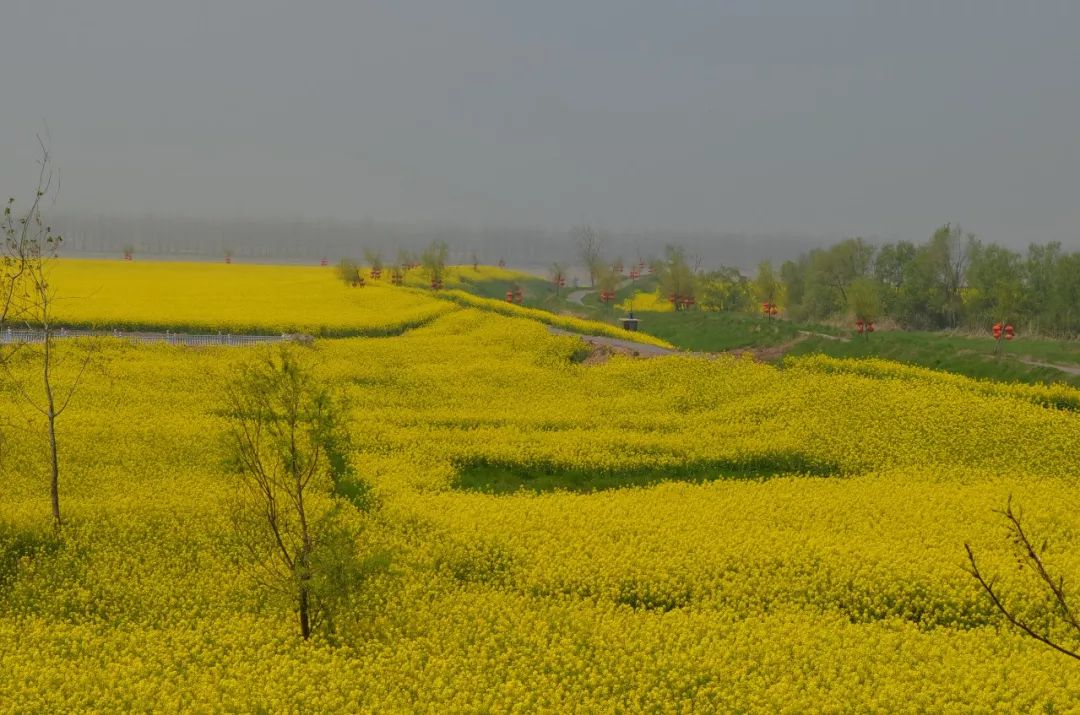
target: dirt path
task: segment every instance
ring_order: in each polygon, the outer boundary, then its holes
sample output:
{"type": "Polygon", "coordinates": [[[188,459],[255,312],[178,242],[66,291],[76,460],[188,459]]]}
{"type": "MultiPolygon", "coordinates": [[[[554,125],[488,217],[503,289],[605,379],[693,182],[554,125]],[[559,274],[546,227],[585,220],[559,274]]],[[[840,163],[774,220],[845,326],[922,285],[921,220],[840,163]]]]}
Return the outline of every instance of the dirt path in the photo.
{"type": "Polygon", "coordinates": [[[801,338],[794,342],[801,342],[801,340],[811,337],[819,337],[824,339],[842,342],[850,342],[850,338],[841,336],[830,335],[822,333],[801,330],[797,332],[801,338]]]}
{"type": "MultiPolygon", "coordinates": [[[[804,331],[800,331],[796,337],[778,345],[759,348],[737,348],[716,354],[739,357],[748,354],[757,362],[774,363],[780,360],[794,346],[817,334],[804,331]]],[[[820,337],[832,337],[823,335],[820,337]]]]}
{"type": "MultiPolygon", "coordinates": [[[[597,287],[575,290],[567,294],[567,301],[579,305],[584,306],[583,300],[588,294],[597,292],[597,287]]],[[[633,283],[633,279],[626,278],[620,281],[615,290],[620,290],[633,283]]]]}
{"type": "Polygon", "coordinates": [[[567,301],[579,305],[584,306],[583,300],[585,296],[594,291],[593,289],[581,289],[570,292],[567,296],[567,301]]]}
{"type": "MultiPolygon", "coordinates": [[[[676,354],[713,358],[719,355],[739,356],[750,354],[755,361],[772,363],[780,359],[794,346],[813,336],[842,340],[847,339],[802,331],[795,338],[779,345],[760,348],[743,348],[714,353],[675,350],[636,342],[632,340],[580,334],[554,327],[548,325],[548,331],[552,334],[579,338],[595,348],[601,349],[609,353],[616,353],[640,357],[658,357],[676,354]]],[[[586,362],[602,362],[606,355],[598,355],[589,357],[586,362]]]]}
{"type": "Polygon", "coordinates": [[[1042,362],[1024,358],[1018,358],[1018,361],[1026,365],[1034,367],[1049,368],[1057,370],[1073,376],[1080,376],[1080,366],[1070,365],[1064,365],[1042,362]]]}
{"type": "Polygon", "coordinates": [[[593,346],[608,348],[616,352],[644,357],[656,357],[675,354],[680,351],[647,344],[639,343],[632,340],[598,336],[585,335],[568,331],[550,326],[548,326],[548,331],[553,334],[558,335],[576,337],[593,346]]]}

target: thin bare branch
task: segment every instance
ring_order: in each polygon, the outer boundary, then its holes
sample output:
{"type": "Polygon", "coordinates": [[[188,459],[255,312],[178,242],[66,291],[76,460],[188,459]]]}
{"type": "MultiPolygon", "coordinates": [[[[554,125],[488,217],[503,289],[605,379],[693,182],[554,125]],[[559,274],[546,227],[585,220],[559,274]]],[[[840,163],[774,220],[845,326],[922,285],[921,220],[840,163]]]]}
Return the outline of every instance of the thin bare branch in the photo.
{"type": "Polygon", "coordinates": [[[1013,511],[1010,499],[1005,511],[1001,512],[1009,522],[1023,553],[1023,556],[1051,593],[1064,619],[1080,635],[1080,627],[1067,600],[1064,588],[1064,581],[1063,577],[1054,578],[1048,571],[1042,559],[1026,533],[1021,523],[1020,515],[1013,511]]]}
{"type": "Polygon", "coordinates": [[[1004,603],[1001,597],[995,590],[992,581],[988,581],[980,571],[975,555],[969,544],[965,543],[965,547],[971,567],[970,572],[990,599],[993,604],[1013,626],[1019,629],[1027,635],[1057,651],[1072,658],[1080,660],[1080,654],[1062,646],[1051,639],[1048,635],[1038,632],[1029,624],[1014,614],[1004,603]]]}
{"type": "Polygon", "coordinates": [[[84,374],[93,357],[93,352],[88,350],[72,383],[70,384],[66,395],[62,401],[60,406],[55,412],[55,416],[58,417],[66,410],[71,400],[78,388],[82,380],[84,374]]]}

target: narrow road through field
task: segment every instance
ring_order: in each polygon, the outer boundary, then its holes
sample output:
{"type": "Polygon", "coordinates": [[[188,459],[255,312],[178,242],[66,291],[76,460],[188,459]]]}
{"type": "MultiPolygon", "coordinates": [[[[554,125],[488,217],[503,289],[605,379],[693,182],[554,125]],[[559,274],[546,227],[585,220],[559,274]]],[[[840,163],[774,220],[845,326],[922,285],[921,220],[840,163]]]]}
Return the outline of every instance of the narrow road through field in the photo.
{"type": "Polygon", "coordinates": [[[548,325],[549,332],[556,335],[576,337],[594,346],[605,346],[621,351],[630,351],[641,356],[654,357],[677,354],[677,350],[636,342],[632,340],[598,336],[584,335],[553,327],[548,325]]]}
{"type": "Polygon", "coordinates": [[[1080,366],[1055,364],[1042,362],[1024,358],[1018,358],[1019,362],[1029,366],[1055,369],[1070,375],[1076,376],[1080,376],[1080,366]]]}
{"type": "Polygon", "coordinates": [[[579,305],[584,306],[583,300],[585,296],[594,291],[594,289],[581,289],[570,292],[567,296],[567,301],[579,305]]]}
{"type": "MultiPolygon", "coordinates": [[[[579,305],[584,306],[583,299],[589,294],[599,291],[595,286],[591,288],[581,289],[575,290],[567,294],[567,301],[579,305]]],[[[623,278],[616,287],[616,290],[620,290],[633,283],[633,279],[627,278],[623,278]]]]}
{"type": "Polygon", "coordinates": [[[816,337],[841,342],[850,342],[850,338],[847,337],[831,335],[817,332],[798,330],[798,335],[805,337],[816,337]]]}

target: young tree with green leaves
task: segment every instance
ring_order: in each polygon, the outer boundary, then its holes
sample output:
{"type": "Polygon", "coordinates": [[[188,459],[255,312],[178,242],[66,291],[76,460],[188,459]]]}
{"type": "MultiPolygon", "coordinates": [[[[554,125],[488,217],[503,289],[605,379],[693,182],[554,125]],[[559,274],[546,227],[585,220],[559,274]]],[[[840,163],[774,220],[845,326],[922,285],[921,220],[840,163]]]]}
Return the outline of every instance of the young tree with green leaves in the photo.
{"type": "Polygon", "coordinates": [[[445,241],[437,240],[431,243],[421,256],[421,264],[433,288],[441,288],[443,283],[446,265],[449,253],[449,248],[445,241]]]}
{"type": "Polygon", "coordinates": [[[967,281],[967,273],[971,259],[979,243],[974,234],[964,232],[958,224],[946,223],[935,232],[929,242],[923,249],[923,265],[928,272],[947,327],[957,327],[963,312],[963,300],[962,291],[967,281]]]}
{"type": "Polygon", "coordinates": [[[848,306],[855,320],[863,325],[863,334],[868,340],[872,324],[879,320],[881,313],[881,303],[880,288],[878,283],[868,278],[861,278],[852,282],[847,290],[848,306]]]}
{"type": "Polygon", "coordinates": [[[236,495],[232,510],[233,533],[266,590],[292,601],[302,638],[308,639],[321,624],[331,630],[336,603],[349,596],[340,590],[348,580],[341,574],[361,574],[355,540],[350,535],[346,506],[336,494],[356,485],[347,460],[348,437],[342,425],[343,406],[340,398],[317,376],[303,349],[288,344],[243,365],[222,385],[226,420],[225,445],[235,479],[236,495]]]}
{"type": "Polygon", "coordinates": [[[348,286],[356,286],[363,282],[360,265],[355,260],[344,258],[338,262],[336,269],[339,279],[348,286]]]}
{"type": "Polygon", "coordinates": [[[753,282],[753,288],[758,302],[777,306],[781,303],[782,291],[782,284],[775,272],[771,261],[766,260],[761,262],[753,282]]]}
{"type": "Polygon", "coordinates": [[[874,248],[861,238],[844,239],[821,253],[817,266],[821,279],[838,297],[841,305],[848,304],[848,289],[852,283],[867,276],[873,263],[874,248]]]}
{"type": "Polygon", "coordinates": [[[601,295],[602,302],[609,306],[613,305],[613,301],[607,301],[603,300],[604,295],[614,297],[620,281],[620,276],[610,267],[606,265],[602,265],[598,270],[596,281],[596,285],[601,295]]]}
{"type": "Polygon", "coordinates": [[[744,311],[751,308],[752,299],[750,282],[737,268],[721,265],[718,269],[707,272],[698,277],[698,291],[700,299],[700,304],[703,309],[718,311],[744,311]]]}
{"type": "Polygon", "coordinates": [[[658,277],[662,292],[666,293],[673,302],[676,311],[683,310],[696,302],[697,278],[689,263],[685,249],[680,246],[670,245],[665,248],[664,260],[659,265],[658,277]]]}
{"type": "Polygon", "coordinates": [[[420,262],[415,253],[405,248],[400,248],[397,253],[396,264],[405,273],[420,262]]]}
{"type": "Polygon", "coordinates": [[[781,265],[779,280],[781,285],[780,290],[785,297],[786,311],[789,318],[796,320],[801,320],[805,318],[807,309],[805,304],[808,276],[808,260],[805,255],[796,260],[788,260],[781,265]]]}
{"type": "Polygon", "coordinates": [[[376,248],[364,247],[363,252],[364,258],[368,265],[373,277],[381,273],[384,265],[383,255],[381,250],[376,248]]]}
{"type": "Polygon", "coordinates": [[[967,286],[971,298],[965,304],[972,325],[985,329],[987,325],[995,323],[1009,323],[1017,320],[1023,303],[1024,293],[1024,267],[1020,254],[996,245],[978,245],[973,250],[967,274],[967,286]]]}

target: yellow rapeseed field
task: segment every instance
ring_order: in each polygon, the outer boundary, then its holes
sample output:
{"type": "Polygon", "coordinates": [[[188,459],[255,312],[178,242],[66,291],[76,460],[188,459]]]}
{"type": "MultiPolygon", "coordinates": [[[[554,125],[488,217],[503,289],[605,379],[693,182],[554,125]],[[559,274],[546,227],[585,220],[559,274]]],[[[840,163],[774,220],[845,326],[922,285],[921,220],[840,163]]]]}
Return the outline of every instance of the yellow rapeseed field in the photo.
{"type": "MultiPolygon", "coordinates": [[[[529,318],[441,300],[408,288],[345,288],[327,269],[169,264],[64,262],[54,274],[58,291],[84,297],[64,306],[65,317],[80,323],[364,334],[378,326],[413,326],[396,336],[319,339],[311,349],[320,376],[345,391],[355,470],[372,485],[381,507],[366,519],[358,550],[390,553],[390,569],[364,585],[343,639],[301,642],[288,609],[267,600],[229,553],[228,479],[222,465],[220,391],[232,367],[265,348],[190,348],[107,340],[59,427],[66,525],[59,541],[49,538],[47,471],[40,424],[18,405],[17,387],[4,383],[0,518],[0,710],[15,712],[126,711],[421,712],[1070,712],[1080,708],[1080,668],[1005,626],[965,572],[963,542],[971,542],[1019,610],[1042,623],[1049,610],[1016,569],[996,509],[1012,496],[1047,546],[1047,560],[1068,578],[1080,574],[1080,415],[1062,408],[1077,394],[1002,387],[883,363],[840,363],[811,358],[780,368],[739,359],[684,356],[579,364],[580,344],[529,318]]],[[[22,365],[15,376],[32,389],[31,365],[22,365]]],[[[78,363],[66,360],[59,379],[69,379],[78,363]]]]}
{"type": "Polygon", "coordinates": [[[303,333],[324,336],[360,335],[375,336],[396,334],[447,313],[452,307],[416,292],[392,289],[384,282],[350,290],[334,279],[334,268],[314,266],[288,266],[65,259],[52,266],[52,279],[61,298],[57,303],[57,317],[67,325],[126,330],[169,329],[188,332],[303,333]]]}

